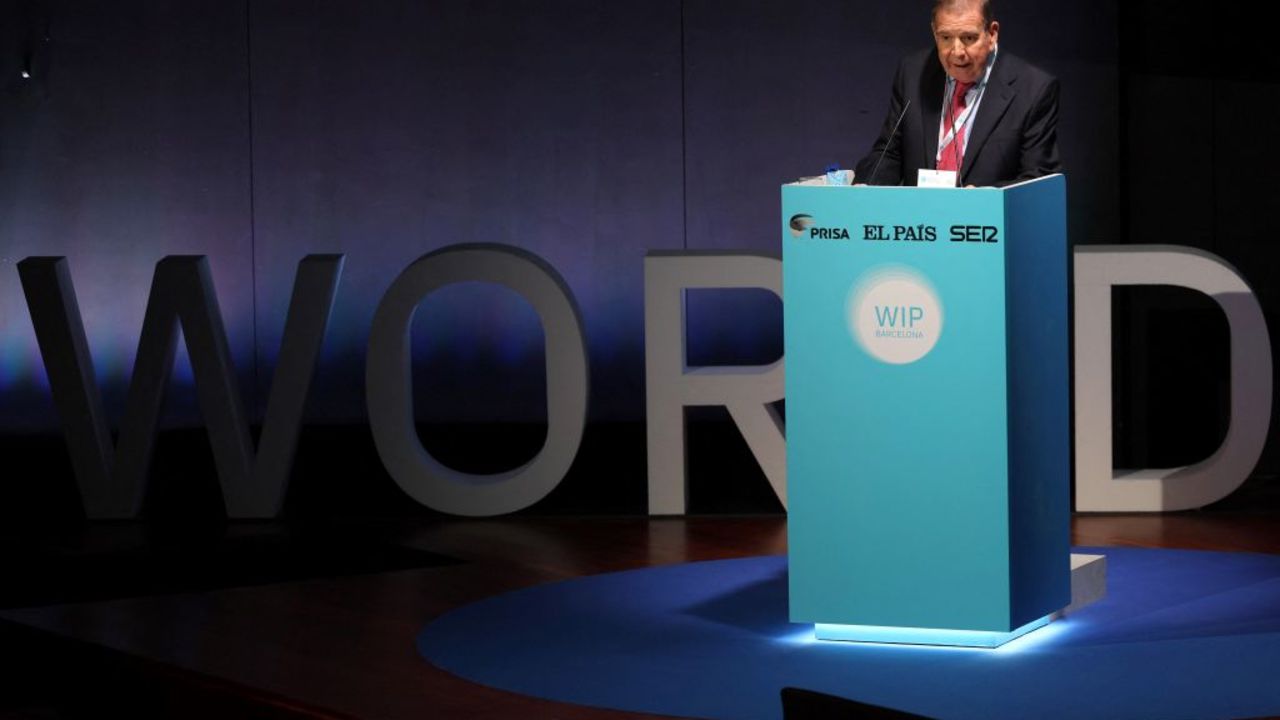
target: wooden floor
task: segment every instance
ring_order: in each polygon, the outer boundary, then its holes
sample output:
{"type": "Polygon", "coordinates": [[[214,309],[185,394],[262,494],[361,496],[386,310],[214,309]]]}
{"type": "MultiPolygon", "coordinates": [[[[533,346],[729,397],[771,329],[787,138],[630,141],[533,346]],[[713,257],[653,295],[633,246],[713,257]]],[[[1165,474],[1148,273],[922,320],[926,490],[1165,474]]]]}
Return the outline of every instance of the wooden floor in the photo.
{"type": "MultiPolygon", "coordinates": [[[[427,718],[636,718],[645,716],[547,702],[489,689],[454,677],[427,664],[416,653],[413,639],[430,618],[457,606],[506,590],[558,579],[617,570],[701,560],[785,553],[787,527],[783,517],[693,517],[689,518],[533,518],[399,522],[394,528],[378,522],[376,530],[404,545],[455,558],[461,562],[438,567],[176,595],[146,597],[5,611],[0,617],[29,630],[31,636],[94,652],[130,667],[138,687],[168,688],[177,703],[208,697],[205,716],[217,716],[240,703],[258,717],[427,718]]],[[[1221,513],[1183,513],[1160,516],[1138,515],[1077,516],[1073,522],[1073,544],[1181,548],[1280,553],[1280,518],[1273,514],[1221,513]]],[[[201,716],[195,707],[184,716],[201,716]]]]}

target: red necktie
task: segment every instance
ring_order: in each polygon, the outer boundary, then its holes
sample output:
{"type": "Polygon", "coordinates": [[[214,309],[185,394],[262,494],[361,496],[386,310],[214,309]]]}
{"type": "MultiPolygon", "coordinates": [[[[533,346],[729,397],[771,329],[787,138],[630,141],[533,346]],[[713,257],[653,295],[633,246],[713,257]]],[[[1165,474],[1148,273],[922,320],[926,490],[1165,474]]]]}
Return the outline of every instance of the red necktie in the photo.
{"type": "MultiPolygon", "coordinates": [[[[937,170],[959,171],[964,151],[964,124],[962,123],[955,133],[951,142],[944,146],[937,164],[937,170]]],[[[967,83],[957,82],[950,105],[944,117],[944,134],[949,134],[952,129],[953,123],[963,112],[967,104],[967,91],[973,87],[973,83],[967,83]]]]}

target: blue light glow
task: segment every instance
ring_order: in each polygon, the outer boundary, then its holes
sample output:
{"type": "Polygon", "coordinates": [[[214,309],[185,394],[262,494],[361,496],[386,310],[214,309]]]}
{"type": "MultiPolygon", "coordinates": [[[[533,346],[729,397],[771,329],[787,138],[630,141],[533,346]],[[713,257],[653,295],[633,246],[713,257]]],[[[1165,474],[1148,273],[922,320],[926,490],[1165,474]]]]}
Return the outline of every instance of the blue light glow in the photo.
{"type": "Polygon", "coordinates": [[[1048,615],[1008,632],[899,627],[829,624],[815,624],[814,635],[818,640],[874,643],[950,646],[981,648],[995,648],[1050,623],[1053,615],[1048,615]]]}
{"type": "Polygon", "coordinates": [[[777,714],[777,688],[803,681],[806,688],[933,716],[999,717],[1074,720],[1085,717],[1255,717],[1276,715],[1280,705],[1272,669],[1279,664],[1280,555],[1106,548],[1111,586],[1105,599],[996,648],[821,641],[814,638],[812,624],[789,623],[785,555],[661,566],[538,585],[482,600],[433,619],[418,637],[418,651],[429,661],[471,681],[549,699],[674,716],[751,718],[777,714]],[[654,677],[696,676],[700,692],[654,693],[654,677]]]}
{"type": "Polygon", "coordinates": [[[0,333],[0,389],[31,385],[46,390],[48,386],[39,350],[29,326],[22,326],[3,329],[0,333]]]}
{"type": "Polygon", "coordinates": [[[787,645],[794,645],[801,646],[814,644],[819,641],[814,636],[813,628],[807,626],[802,629],[789,632],[776,638],[777,642],[787,645]]]}
{"type": "Polygon", "coordinates": [[[1006,643],[994,649],[998,655],[1010,655],[1031,652],[1055,645],[1066,636],[1070,635],[1073,629],[1079,630],[1080,621],[1072,615],[1066,618],[1058,617],[1047,625],[1033,632],[1029,632],[1006,643]]]}
{"type": "MultiPolygon", "coordinates": [[[[940,654],[1005,652],[1006,645],[999,648],[993,648],[953,645],[914,644],[862,641],[833,641],[816,638],[814,626],[810,625],[799,631],[791,632],[776,638],[775,642],[797,649],[804,649],[821,648],[824,652],[874,653],[897,652],[914,655],[919,653],[940,654]]],[[[1040,633],[1031,633],[1034,637],[1040,633]]]]}

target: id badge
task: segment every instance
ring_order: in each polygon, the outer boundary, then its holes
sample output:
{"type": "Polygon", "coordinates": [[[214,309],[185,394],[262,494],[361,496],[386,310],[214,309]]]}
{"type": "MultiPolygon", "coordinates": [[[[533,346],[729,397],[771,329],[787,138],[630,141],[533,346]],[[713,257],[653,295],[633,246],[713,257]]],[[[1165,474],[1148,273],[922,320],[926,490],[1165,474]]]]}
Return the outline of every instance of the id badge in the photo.
{"type": "Polygon", "coordinates": [[[938,187],[955,188],[957,185],[957,172],[948,170],[941,170],[919,169],[918,174],[917,187],[938,187]]]}

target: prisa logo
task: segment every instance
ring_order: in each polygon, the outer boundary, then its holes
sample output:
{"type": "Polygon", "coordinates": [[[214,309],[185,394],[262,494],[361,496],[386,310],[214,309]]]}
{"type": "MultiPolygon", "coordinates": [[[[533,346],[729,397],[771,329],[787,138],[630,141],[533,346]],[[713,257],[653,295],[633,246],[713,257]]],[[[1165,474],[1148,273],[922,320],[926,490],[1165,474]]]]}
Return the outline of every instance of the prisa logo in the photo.
{"type": "Polygon", "coordinates": [[[789,230],[793,237],[800,238],[814,225],[814,220],[810,215],[804,214],[796,214],[791,217],[789,221],[789,230]]]}
{"type": "Polygon", "coordinates": [[[846,240],[850,239],[850,235],[847,229],[843,228],[823,228],[813,227],[809,229],[809,237],[812,239],[837,239],[846,240]]]}
{"type": "Polygon", "coordinates": [[[789,230],[792,236],[798,238],[806,236],[811,239],[836,240],[850,240],[850,234],[847,228],[824,228],[815,226],[815,220],[808,214],[796,214],[791,217],[788,224],[789,230]]]}

